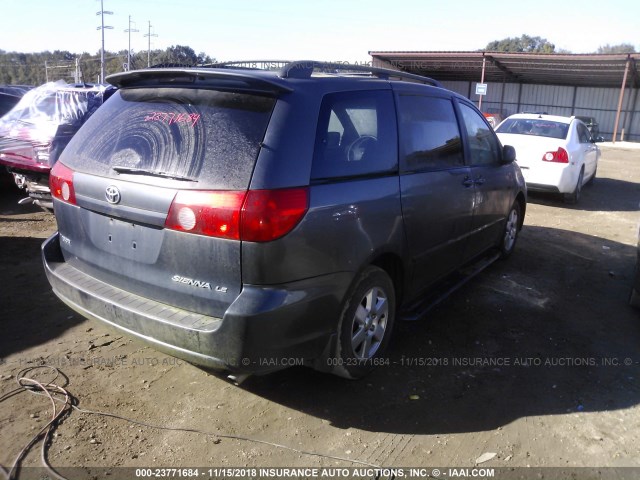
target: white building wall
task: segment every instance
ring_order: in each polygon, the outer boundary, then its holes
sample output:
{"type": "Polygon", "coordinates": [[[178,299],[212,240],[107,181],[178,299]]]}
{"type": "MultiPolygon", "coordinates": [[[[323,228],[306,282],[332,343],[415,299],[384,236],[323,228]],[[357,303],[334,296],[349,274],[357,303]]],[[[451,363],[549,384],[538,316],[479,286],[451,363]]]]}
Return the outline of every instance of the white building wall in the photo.
{"type": "MultiPolygon", "coordinates": [[[[614,126],[620,90],[615,88],[581,87],[507,83],[488,83],[488,90],[482,101],[482,111],[489,113],[500,113],[505,117],[512,114],[525,111],[542,112],[563,116],[580,115],[594,117],[598,122],[601,135],[607,140],[611,140],[614,126]]],[[[618,131],[618,140],[620,136],[620,129],[625,128],[625,140],[640,141],[640,90],[626,88],[618,131]]],[[[477,105],[479,98],[475,93],[476,82],[456,81],[444,81],[442,86],[469,98],[477,105]]]]}

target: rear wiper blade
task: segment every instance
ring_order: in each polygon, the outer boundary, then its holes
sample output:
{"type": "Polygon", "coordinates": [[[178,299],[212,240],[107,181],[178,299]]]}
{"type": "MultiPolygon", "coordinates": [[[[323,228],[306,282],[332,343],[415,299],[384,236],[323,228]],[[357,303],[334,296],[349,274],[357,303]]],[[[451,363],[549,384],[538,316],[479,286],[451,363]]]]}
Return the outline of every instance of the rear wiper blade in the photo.
{"type": "Polygon", "coordinates": [[[112,169],[118,173],[136,174],[154,176],[184,181],[197,182],[199,180],[190,177],[174,174],[167,172],[152,170],[148,170],[140,168],[121,166],[113,166],[112,169]]]}

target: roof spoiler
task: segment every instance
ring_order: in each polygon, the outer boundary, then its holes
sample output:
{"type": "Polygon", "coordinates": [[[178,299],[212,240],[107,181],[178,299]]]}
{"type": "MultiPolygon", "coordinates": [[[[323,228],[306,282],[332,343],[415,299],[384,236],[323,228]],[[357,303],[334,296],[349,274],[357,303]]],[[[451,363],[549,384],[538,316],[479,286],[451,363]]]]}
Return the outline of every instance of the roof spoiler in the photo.
{"type": "Polygon", "coordinates": [[[225,71],[199,67],[197,68],[155,68],[112,74],[107,77],[106,81],[119,88],[133,86],[160,86],[165,85],[188,86],[195,86],[200,82],[213,82],[218,83],[223,87],[227,86],[236,89],[277,93],[291,92],[293,89],[274,78],[258,77],[237,71],[225,71]]]}

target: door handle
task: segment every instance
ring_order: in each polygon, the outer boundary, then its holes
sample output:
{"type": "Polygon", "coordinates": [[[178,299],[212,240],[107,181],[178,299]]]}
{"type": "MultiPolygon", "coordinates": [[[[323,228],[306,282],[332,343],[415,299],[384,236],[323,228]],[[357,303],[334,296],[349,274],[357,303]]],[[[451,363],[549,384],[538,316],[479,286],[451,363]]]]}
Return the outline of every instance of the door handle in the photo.
{"type": "Polygon", "coordinates": [[[470,187],[474,186],[475,182],[468,177],[465,177],[464,181],[462,183],[466,188],[470,188],[470,187]]]}
{"type": "Polygon", "coordinates": [[[484,184],[486,180],[482,177],[480,176],[476,178],[474,182],[475,185],[480,185],[484,184]]]}

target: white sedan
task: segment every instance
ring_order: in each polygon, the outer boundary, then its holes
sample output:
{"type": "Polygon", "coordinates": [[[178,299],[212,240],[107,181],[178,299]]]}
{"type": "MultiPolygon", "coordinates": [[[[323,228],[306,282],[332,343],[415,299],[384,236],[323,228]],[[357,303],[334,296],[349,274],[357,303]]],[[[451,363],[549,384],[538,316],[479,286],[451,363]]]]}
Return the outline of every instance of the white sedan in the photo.
{"type": "Polygon", "coordinates": [[[517,114],[506,118],[495,130],[502,144],[515,147],[517,161],[530,191],[554,192],[563,194],[566,202],[575,203],[579,200],[582,187],[595,179],[600,152],[585,124],[574,117],[566,117],[541,114],[517,114]]]}

